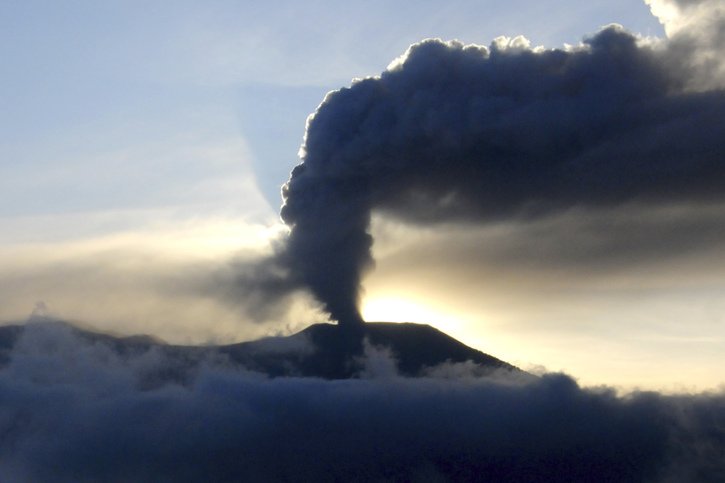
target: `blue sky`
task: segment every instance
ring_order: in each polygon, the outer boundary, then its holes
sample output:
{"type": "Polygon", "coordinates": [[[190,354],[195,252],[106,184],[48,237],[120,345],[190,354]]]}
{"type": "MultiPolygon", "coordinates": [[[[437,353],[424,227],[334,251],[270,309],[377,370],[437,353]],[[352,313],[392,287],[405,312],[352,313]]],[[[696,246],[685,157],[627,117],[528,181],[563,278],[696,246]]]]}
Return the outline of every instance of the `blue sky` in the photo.
{"type": "MultiPolygon", "coordinates": [[[[0,264],[0,320],[25,320],[42,301],[52,315],[119,332],[150,332],[176,342],[229,341],[294,330],[321,317],[302,299],[281,319],[265,323],[248,322],[241,308],[219,302],[202,281],[228,276],[229,259],[268,250],[268,238],[278,231],[279,187],[297,161],[306,121],[327,92],[349,84],[353,78],[378,74],[413,42],[432,36],[488,45],[496,36],[525,35],[533,45],[556,47],[575,43],[613,21],[645,36],[664,37],[664,30],[645,4],[631,0],[476,2],[278,2],[271,4],[225,1],[199,2],[57,2],[13,1],[0,4],[0,85],[4,94],[0,100],[0,224],[0,264]]],[[[386,255],[419,235],[380,219],[377,269],[366,283],[368,316],[429,322],[481,349],[516,363],[566,370],[590,383],[712,386],[712,370],[723,362],[719,271],[700,260],[652,269],[648,273],[596,275],[586,284],[550,283],[546,291],[535,288],[550,275],[499,272],[497,285],[483,280],[474,293],[448,297],[436,281],[416,287],[403,262],[386,264],[386,255]],[[697,373],[691,377],[666,375],[670,363],[697,373]],[[670,282],[685,272],[688,284],[670,282]]]]}
{"type": "Polygon", "coordinates": [[[466,42],[487,44],[495,36],[524,34],[535,44],[554,46],[576,42],[602,25],[617,21],[637,31],[659,36],[662,29],[643,4],[632,2],[506,2],[448,2],[444,6],[436,2],[369,2],[349,5],[337,2],[285,3],[261,6],[247,2],[102,2],[5,2],[2,7],[2,59],[3,114],[1,124],[3,191],[8,197],[1,214],[12,216],[147,208],[200,202],[187,192],[202,181],[239,174],[243,161],[224,167],[178,152],[181,145],[217,147],[243,143],[258,185],[274,210],[278,207],[278,188],[297,159],[295,154],[301,142],[305,119],[328,91],[348,84],[351,78],[377,74],[412,43],[426,37],[457,38],[466,42]]]}

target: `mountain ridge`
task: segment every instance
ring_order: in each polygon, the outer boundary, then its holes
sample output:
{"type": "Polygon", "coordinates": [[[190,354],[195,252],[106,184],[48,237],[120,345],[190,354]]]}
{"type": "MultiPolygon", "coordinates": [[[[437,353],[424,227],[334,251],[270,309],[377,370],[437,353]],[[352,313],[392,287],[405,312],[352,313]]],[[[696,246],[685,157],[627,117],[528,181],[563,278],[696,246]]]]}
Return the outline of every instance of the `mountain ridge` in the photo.
{"type": "Polygon", "coordinates": [[[367,322],[354,329],[328,323],[315,324],[289,336],[268,337],[250,341],[219,345],[176,345],[145,335],[118,336],[81,328],[62,321],[44,321],[18,325],[0,326],[0,367],[8,365],[18,341],[31,329],[27,337],[32,337],[32,330],[57,330],[58,334],[50,336],[59,338],[70,335],[88,343],[101,345],[108,348],[122,360],[154,351],[161,355],[163,363],[149,377],[148,384],[153,385],[171,381],[181,383],[188,382],[198,368],[211,360],[226,367],[262,373],[270,377],[315,377],[327,379],[346,379],[359,377],[364,369],[366,355],[371,349],[382,350],[394,363],[398,374],[407,377],[421,377],[434,368],[446,364],[473,363],[482,374],[503,370],[519,374],[528,374],[510,364],[468,346],[430,325],[413,323],[367,322]]]}

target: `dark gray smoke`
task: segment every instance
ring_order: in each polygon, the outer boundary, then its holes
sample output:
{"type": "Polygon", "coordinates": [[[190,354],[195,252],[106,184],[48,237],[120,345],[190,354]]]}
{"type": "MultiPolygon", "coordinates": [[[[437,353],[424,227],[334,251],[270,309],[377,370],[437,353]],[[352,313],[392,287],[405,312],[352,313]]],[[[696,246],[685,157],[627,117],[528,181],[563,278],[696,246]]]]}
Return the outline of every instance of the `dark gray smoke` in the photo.
{"type": "Polygon", "coordinates": [[[721,90],[694,91],[692,75],[673,62],[683,54],[664,43],[646,42],[613,25],[586,40],[583,46],[567,50],[532,50],[520,39],[494,42],[489,48],[431,39],[412,46],[402,59],[377,77],[356,81],[349,87],[330,93],[308,122],[301,164],[295,168],[283,190],[282,219],[292,228],[286,250],[291,272],[321,300],[334,319],[345,325],[362,321],[358,308],[361,278],[372,265],[370,225],[371,212],[377,209],[407,222],[424,224],[443,221],[480,222],[517,217],[541,217],[574,207],[608,207],[627,202],[645,205],[720,200],[725,196],[725,92],[721,90]]]}

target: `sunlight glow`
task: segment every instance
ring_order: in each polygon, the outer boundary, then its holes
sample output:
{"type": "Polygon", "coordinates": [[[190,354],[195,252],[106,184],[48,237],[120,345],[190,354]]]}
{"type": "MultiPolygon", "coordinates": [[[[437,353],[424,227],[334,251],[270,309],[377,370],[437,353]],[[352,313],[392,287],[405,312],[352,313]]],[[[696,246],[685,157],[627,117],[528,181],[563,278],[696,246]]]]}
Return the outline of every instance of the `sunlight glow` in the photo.
{"type": "Polygon", "coordinates": [[[364,319],[368,321],[401,322],[412,322],[429,323],[434,317],[430,310],[426,307],[418,303],[408,299],[393,297],[376,298],[365,300],[363,305],[362,312],[364,319]]]}
{"type": "Polygon", "coordinates": [[[362,313],[364,320],[372,322],[409,322],[433,325],[441,330],[446,331],[453,329],[460,323],[450,315],[433,308],[428,304],[409,296],[391,296],[372,296],[365,299],[362,306],[362,313]]]}

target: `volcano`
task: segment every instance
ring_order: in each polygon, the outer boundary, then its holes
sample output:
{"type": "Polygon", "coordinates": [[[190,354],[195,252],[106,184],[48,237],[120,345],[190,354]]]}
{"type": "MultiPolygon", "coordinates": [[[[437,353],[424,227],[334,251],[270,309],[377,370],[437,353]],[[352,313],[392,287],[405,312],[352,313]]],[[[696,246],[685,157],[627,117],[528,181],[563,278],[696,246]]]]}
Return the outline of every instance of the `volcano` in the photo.
{"type": "Polygon", "coordinates": [[[363,324],[351,330],[347,327],[329,324],[317,324],[286,338],[278,338],[283,346],[300,347],[305,342],[311,344],[311,350],[294,352],[279,353],[259,351],[269,340],[254,341],[219,347],[218,352],[226,354],[240,365],[252,368],[271,375],[296,375],[308,377],[322,377],[328,379],[342,379],[354,377],[360,373],[360,361],[364,356],[365,346],[386,349],[396,363],[399,374],[410,377],[422,376],[430,369],[445,363],[463,363],[469,361],[488,371],[502,370],[519,371],[516,367],[466,345],[428,325],[411,323],[395,323],[377,322],[363,324]]]}
{"type": "Polygon", "coordinates": [[[512,365],[468,346],[429,325],[412,323],[371,322],[358,325],[353,328],[325,323],[316,324],[290,336],[272,337],[226,345],[211,345],[197,346],[168,344],[153,337],[141,335],[122,337],[79,328],[65,322],[46,321],[0,327],[0,367],[9,364],[14,354],[23,350],[23,339],[37,337],[37,333],[43,333],[44,351],[58,351],[62,341],[70,337],[81,342],[104,348],[123,360],[154,352],[162,362],[148,372],[146,384],[154,386],[169,382],[187,383],[204,363],[220,364],[229,368],[261,373],[269,377],[314,377],[326,379],[347,379],[361,376],[369,351],[382,351],[395,365],[397,374],[407,377],[422,377],[441,365],[464,363],[476,368],[476,374],[483,375],[501,370],[523,375],[527,373],[512,365]]]}

